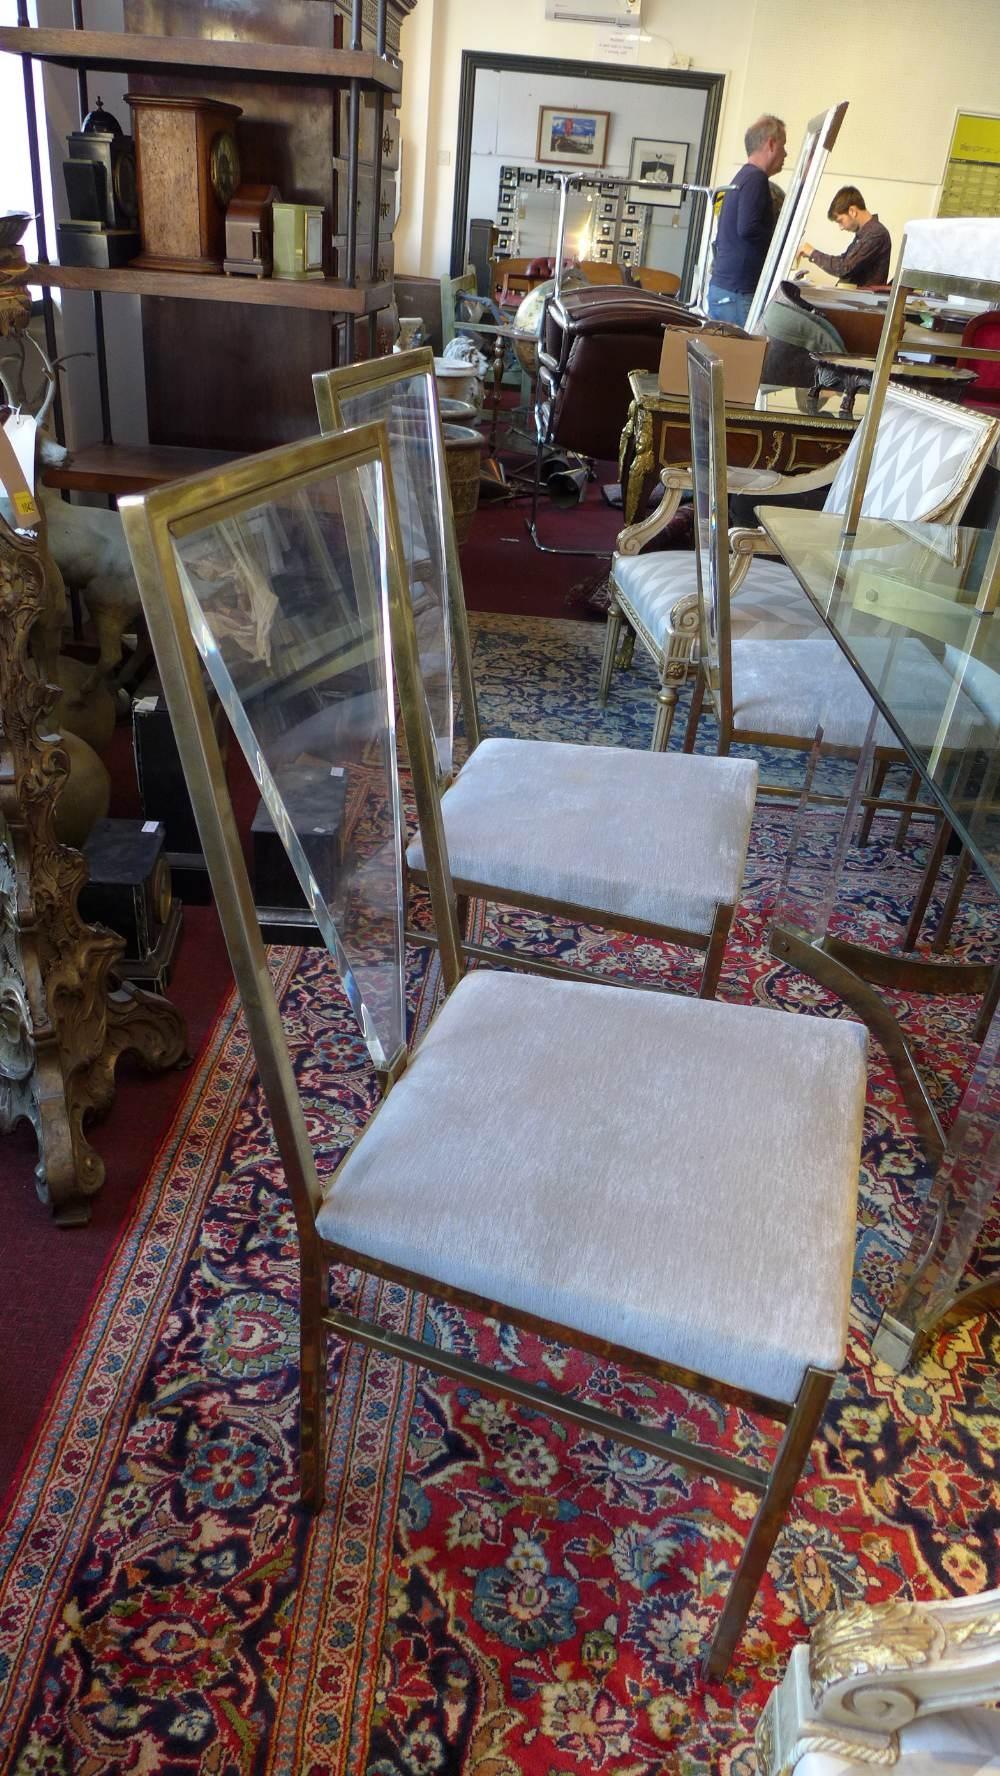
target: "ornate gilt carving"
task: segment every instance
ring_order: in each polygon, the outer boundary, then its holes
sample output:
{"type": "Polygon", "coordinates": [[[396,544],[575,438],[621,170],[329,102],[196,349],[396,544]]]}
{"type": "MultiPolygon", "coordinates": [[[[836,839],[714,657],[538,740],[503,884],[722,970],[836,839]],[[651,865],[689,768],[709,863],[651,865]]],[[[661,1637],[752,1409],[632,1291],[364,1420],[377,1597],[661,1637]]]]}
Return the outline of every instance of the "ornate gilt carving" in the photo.
{"type": "Polygon", "coordinates": [[[825,1692],[845,1678],[908,1671],[927,1662],[944,1648],[945,1633],[921,1606],[901,1600],[875,1608],[861,1604],[852,1605],[820,1622],[810,1644],[810,1678],[814,1704],[819,1708],[825,1692]]]}
{"type": "Polygon", "coordinates": [[[923,1605],[900,1599],[880,1606],[857,1604],[820,1620],[809,1644],[795,1647],[782,1683],[772,1692],[757,1728],[757,1750],[763,1776],[788,1776],[808,1752],[829,1752],[858,1764],[891,1765],[899,1759],[900,1732],[918,1717],[1000,1698],[1000,1591],[923,1605]]]}
{"type": "Polygon", "coordinates": [[[0,1133],[27,1117],[36,1129],[39,1153],[36,1176],[39,1194],[63,1223],[87,1219],[89,1199],[103,1182],[104,1165],[83,1134],[86,1120],[112,1103],[114,1067],[120,1054],[133,1050],[150,1069],[177,1065],[187,1050],[183,1020],[169,1001],[120,988],[111,971],[124,943],[114,933],[85,924],[77,913],[77,897],[87,875],[83,855],[60,844],[55,836],[54,807],[68,775],[67,757],[45,725],[57,695],[41,668],[51,600],[43,550],[0,525],[0,1133]]]}

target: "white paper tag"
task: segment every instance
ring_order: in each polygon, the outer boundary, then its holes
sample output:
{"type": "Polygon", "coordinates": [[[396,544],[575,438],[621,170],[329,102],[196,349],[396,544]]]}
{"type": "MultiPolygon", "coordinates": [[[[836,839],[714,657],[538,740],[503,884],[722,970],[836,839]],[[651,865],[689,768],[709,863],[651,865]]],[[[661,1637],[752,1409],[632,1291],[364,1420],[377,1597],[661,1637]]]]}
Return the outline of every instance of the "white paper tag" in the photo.
{"type": "Polygon", "coordinates": [[[142,829],[143,833],[154,833],[158,830],[159,824],[157,820],[143,822],[142,829]]]}
{"type": "Polygon", "coordinates": [[[0,454],[0,478],[9,496],[19,523],[34,526],[41,516],[34,494],[36,421],[32,415],[13,412],[4,423],[3,430],[5,445],[0,454]]]}

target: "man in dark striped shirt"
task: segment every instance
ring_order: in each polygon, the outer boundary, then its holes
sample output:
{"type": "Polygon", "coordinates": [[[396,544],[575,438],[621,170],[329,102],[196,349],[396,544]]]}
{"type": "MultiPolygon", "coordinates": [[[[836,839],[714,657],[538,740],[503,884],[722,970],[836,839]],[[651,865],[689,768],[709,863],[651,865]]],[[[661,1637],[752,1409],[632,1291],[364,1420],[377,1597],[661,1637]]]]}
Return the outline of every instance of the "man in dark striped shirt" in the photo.
{"type": "Polygon", "coordinates": [[[798,256],[808,260],[839,280],[858,286],[887,283],[891,256],[891,237],[876,215],[867,210],[861,192],[854,186],[844,186],[834,196],[828,212],[828,219],[837,223],[842,230],[855,236],[852,243],[842,255],[831,255],[813,248],[809,242],[802,242],[798,256]]]}

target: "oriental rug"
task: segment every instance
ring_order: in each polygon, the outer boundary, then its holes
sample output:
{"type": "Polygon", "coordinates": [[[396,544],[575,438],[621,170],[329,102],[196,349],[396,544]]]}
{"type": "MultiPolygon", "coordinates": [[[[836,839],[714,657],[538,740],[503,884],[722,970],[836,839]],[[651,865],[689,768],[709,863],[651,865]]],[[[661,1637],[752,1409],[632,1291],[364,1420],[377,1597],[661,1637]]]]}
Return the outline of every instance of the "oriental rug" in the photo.
{"type": "MultiPolygon", "coordinates": [[[[914,1225],[927,1177],[886,1058],[872,1043],[851,1351],[727,1681],[705,1687],[698,1669],[754,1505],[749,1496],[350,1346],[332,1362],[327,1508],[312,1520],[296,1504],[296,1264],[294,1231],[243,1021],[231,1001],[166,1139],[31,1449],[0,1536],[0,1770],[7,1776],[146,1776],[501,1776],[751,1775],[753,1724],[791,1649],[822,1611],[855,1601],[973,1592],[1000,1582],[1000,1324],[987,1312],[944,1330],[912,1372],[899,1378],[872,1360],[868,1340],[914,1225]]],[[[651,706],[638,674],[602,716],[593,697],[601,632],[561,620],[476,618],[476,664],[487,730],[645,745],[651,706]]],[[[771,1427],[390,1286],[340,1272],[334,1287],[389,1324],[688,1429],[750,1459],[770,1445],[771,1427]]],[[[330,1171],[376,1102],[373,1073],[325,953],[273,950],[274,979],[321,1170],[330,1171]]],[[[767,806],[756,816],[747,881],[722,978],[721,997],[818,1016],[844,1016],[842,1004],[767,954],[767,932],[792,816],[767,806]]],[[[602,968],[695,989],[698,963],[683,950],[512,914],[503,936],[602,968]]],[[[923,853],[915,837],[900,861],[881,820],[869,847],[852,851],[842,915],[855,933],[887,943],[898,929],[923,853]]],[[[953,1111],[972,1060],[970,1001],[899,999],[897,1004],[945,1116],[953,1111]]],[[[973,881],[955,946],[972,959],[988,954],[993,906],[973,881]]],[[[418,1033],[436,1002],[437,971],[427,952],[413,952],[409,979],[412,1026],[418,1033]]],[[[1000,1262],[1000,1229],[991,1229],[979,1261],[1000,1262]]],[[[830,816],[819,815],[805,842],[825,843],[830,816]]]]}

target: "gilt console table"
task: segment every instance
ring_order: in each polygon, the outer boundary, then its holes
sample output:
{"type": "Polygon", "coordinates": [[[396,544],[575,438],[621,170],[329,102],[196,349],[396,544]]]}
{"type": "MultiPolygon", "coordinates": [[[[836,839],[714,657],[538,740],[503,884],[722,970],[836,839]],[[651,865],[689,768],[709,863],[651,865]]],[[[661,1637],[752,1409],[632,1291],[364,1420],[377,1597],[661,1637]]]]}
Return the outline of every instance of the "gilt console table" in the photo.
{"type": "MultiPolygon", "coordinates": [[[[841,456],[850,443],[857,421],[831,413],[806,414],[795,406],[774,405],[772,396],[767,406],[742,406],[727,403],[727,459],[732,467],[773,470],[794,475],[819,468],[841,456]]],[[[690,464],[691,451],[687,396],[662,393],[655,373],[637,370],[629,373],[632,398],[620,448],[619,468],[624,497],[625,524],[631,524],[643,510],[665,466],[690,464]]]]}

